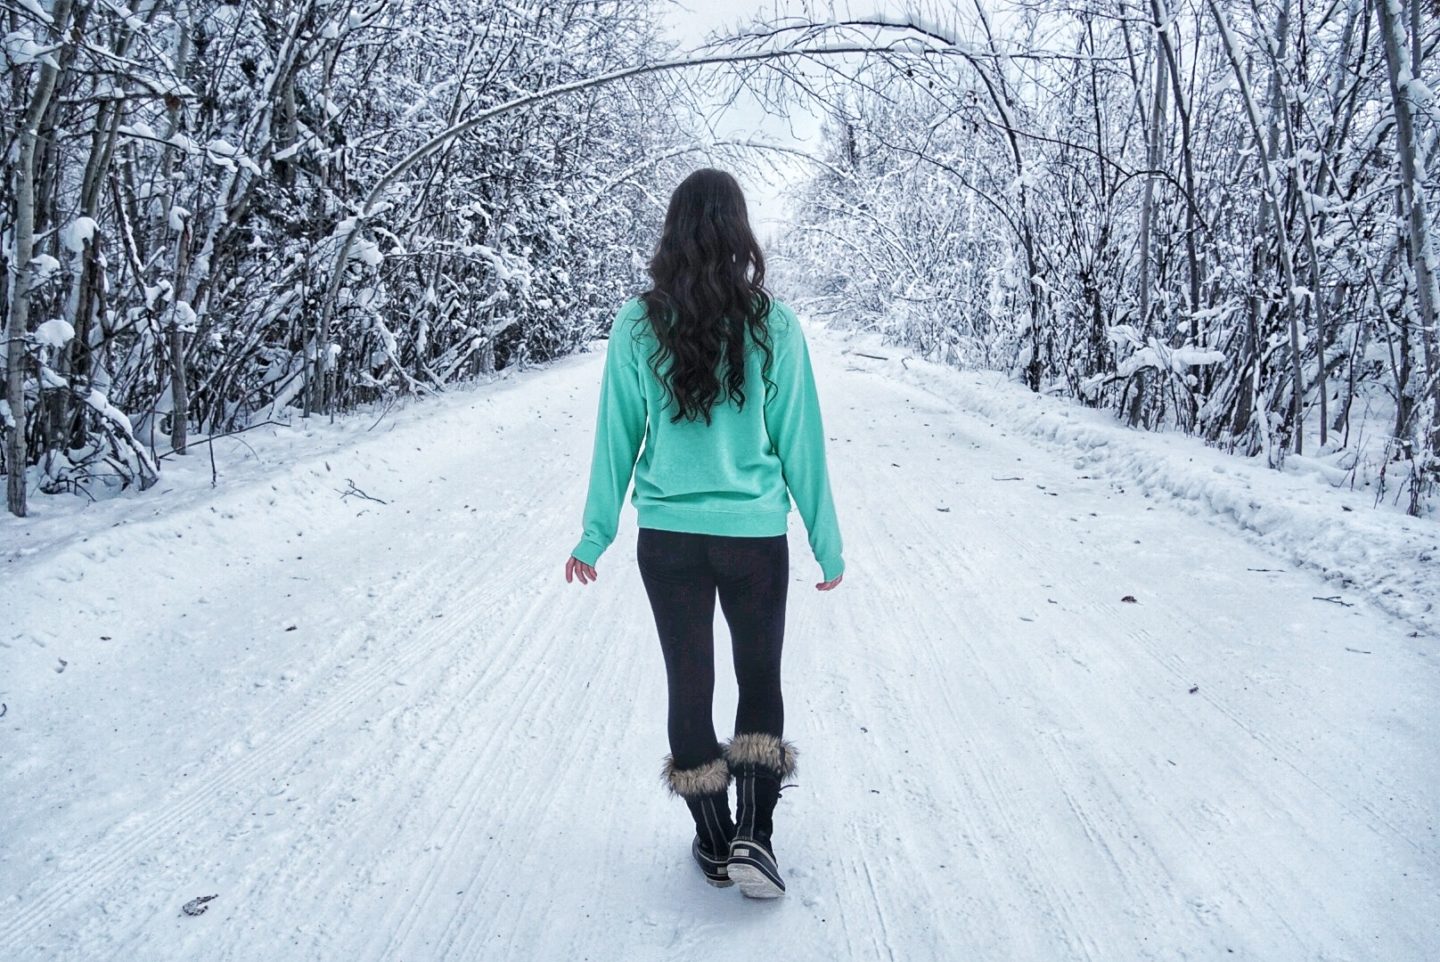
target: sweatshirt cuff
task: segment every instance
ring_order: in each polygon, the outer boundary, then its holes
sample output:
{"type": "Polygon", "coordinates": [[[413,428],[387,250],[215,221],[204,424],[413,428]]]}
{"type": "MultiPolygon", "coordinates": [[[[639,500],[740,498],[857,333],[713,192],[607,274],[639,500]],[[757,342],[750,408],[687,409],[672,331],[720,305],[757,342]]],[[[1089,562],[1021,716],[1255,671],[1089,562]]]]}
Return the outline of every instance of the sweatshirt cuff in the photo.
{"type": "Polygon", "coordinates": [[[587,539],[583,538],[570,553],[573,557],[584,563],[593,567],[606,548],[587,539]]]}
{"type": "Polygon", "coordinates": [[[837,557],[833,559],[828,559],[824,561],[819,561],[822,569],[822,577],[825,582],[830,582],[844,572],[844,564],[842,558],[837,557]]]}

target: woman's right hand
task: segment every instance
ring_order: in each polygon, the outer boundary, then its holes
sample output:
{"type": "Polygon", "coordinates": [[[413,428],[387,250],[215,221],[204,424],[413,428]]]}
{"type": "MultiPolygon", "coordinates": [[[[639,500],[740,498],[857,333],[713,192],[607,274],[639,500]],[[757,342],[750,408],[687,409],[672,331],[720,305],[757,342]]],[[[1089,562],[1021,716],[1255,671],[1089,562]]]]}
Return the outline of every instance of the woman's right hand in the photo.
{"type": "Polygon", "coordinates": [[[817,590],[824,591],[831,590],[840,584],[844,577],[843,572],[831,581],[827,582],[817,583],[815,586],[817,590]]]}

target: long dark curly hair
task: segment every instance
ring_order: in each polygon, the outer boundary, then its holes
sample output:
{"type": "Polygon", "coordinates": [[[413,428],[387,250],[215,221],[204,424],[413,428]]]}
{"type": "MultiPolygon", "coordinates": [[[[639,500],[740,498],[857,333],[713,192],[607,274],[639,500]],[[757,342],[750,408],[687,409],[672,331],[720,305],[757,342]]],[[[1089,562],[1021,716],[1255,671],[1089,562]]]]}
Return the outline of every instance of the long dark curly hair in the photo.
{"type": "Polygon", "coordinates": [[[648,360],[677,409],[671,421],[702,418],[710,425],[712,407],[723,394],[743,408],[745,401],[745,329],[764,354],[762,380],[774,357],[766,321],[773,301],[765,288],[765,259],[750,227],[744,194],[734,177],[719,169],[701,168],[684,179],[671,195],[660,241],[648,267],[653,286],[640,295],[659,344],[648,360]],[[673,359],[668,372],[661,373],[665,358],[673,359]],[[723,358],[725,365],[723,386],[718,373],[723,358]]]}

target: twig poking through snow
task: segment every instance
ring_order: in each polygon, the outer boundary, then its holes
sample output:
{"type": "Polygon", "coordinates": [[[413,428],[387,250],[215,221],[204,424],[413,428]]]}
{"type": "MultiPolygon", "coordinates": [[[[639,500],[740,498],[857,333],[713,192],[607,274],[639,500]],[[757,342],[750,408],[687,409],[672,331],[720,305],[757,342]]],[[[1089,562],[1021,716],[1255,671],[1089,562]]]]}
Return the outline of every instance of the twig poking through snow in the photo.
{"type": "Polygon", "coordinates": [[[341,492],[343,499],[352,495],[381,504],[387,504],[387,502],[381,499],[369,495],[362,490],[358,488],[352,480],[347,478],[348,490],[341,492]]]}
{"type": "Polygon", "coordinates": [[[392,396],[389,402],[374,423],[367,429],[367,433],[374,430],[374,428],[378,426],[394,405],[396,397],[392,396]]]}
{"type": "MultiPolygon", "coordinates": [[[[270,420],[264,420],[237,430],[210,436],[200,441],[190,442],[192,447],[198,444],[206,444],[213,445],[213,441],[228,438],[238,438],[242,434],[255,429],[269,425],[287,427],[291,426],[285,422],[270,420]]],[[[157,456],[156,461],[164,460],[177,454],[173,449],[157,456]]],[[[247,442],[241,441],[254,453],[254,449],[247,442]]]]}
{"type": "Polygon", "coordinates": [[[1335,604],[1345,607],[1354,607],[1353,604],[1342,600],[1339,596],[1312,596],[1313,600],[1318,600],[1335,604]]]}

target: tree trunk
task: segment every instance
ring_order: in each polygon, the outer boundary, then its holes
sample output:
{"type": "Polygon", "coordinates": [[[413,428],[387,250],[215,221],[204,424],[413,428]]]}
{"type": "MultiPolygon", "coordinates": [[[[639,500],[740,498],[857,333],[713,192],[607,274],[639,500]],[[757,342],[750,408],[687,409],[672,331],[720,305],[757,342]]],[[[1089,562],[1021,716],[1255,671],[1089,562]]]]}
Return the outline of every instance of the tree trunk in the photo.
{"type": "Polygon", "coordinates": [[[183,455],[187,453],[188,431],[189,394],[185,363],[185,336],[177,319],[169,328],[169,353],[172,396],[172,406],[170,432],[170,442],[175,453],[183,455]]]}
{"type": "MultiPolygon", "coordinates": [[[[29,316],[31,264],[34,253],[35,199],[35,153],[41,124],[58,81],[59,68],[43,62],[39,68],[39,79],[21,124],[18,156],[15,168],[14,280],[7,329],[7,399],[13,421],[7,433],[6,455],[7,477],[7,507],[16,517],[27,515],[26,480],[28,456],[26,448],[27,420],[24,395],[24,379],[29,316]]],[[[51,15],[58,36],[64,43],[72,0],[58,0],[51,15]]],[[[57,50],[56,63],[64,62],[57,50]]]]}
{"type": "MultiPolygon", "coordinates": [[[[1162,39],[1159,33],[1167,27],[1158,18],[1158,7],[1152,7],[1156,12],[1155,78],[1150,120],[1147,130],[1147,170],[1145,175],[1138,243],[1140,262],[1138,282],[1139,308],[1138,329],[1143,344],[1150,330],[1151,273],[1150,253],[1155,197],[1155,174],[1163,162],[1163,142],[1168,88],[1167,69],[1168,62],[1161,48],[1162,39]]],[[[1143,418],[1149,375],[1145,368],[1136,371],[1136,387],[1131,399],[1127,422],[1133,427],[1138,426],[1143,418]]]]}
{"type": "MultiPolygon", "coordinates": [[[[1387,64],[1395,120],[1402,215],[1407,215],[1400,231],[1408,231],[1408,259],[1415,281],[1414,313],[1425,359],[1426,377],[1421,389],[1428,421],[1419,438],[1423,449],[1432,456],[1440,456],[1440,346],[1437,341],[1437,303],[1440,299],[1434,267],[1437,254],[1425,203],[1426,175],[1415,123],[1416,107],[1415,96],[1410,86],[1422,64],[1413,61],[1404,39],[1406,6],[1404,0],[1376,0],[1387,64]]],[[[1419,50],[1419,0],[1411,0],[1412,40],[1419,50]]]]}
{"type": "MultiPolygon", "coordinates": [[[[1304,388],[1303,373],[1299,351],[1297,296],[1292,257],[1284,216],[1277,195],[1278,181],[1270,153],[1265,146],[1258,109],[1231,30],[1216,0],[1208,0],[1208,6],[1216,23],[1222,43],[1235,75],[1262,167],[1265,203],[1271,217],[1282,271],[1282,279],[1287,291],[1288,324],[1292,361],[1292,410],[1296,454],[1303,453],[1302,406],[1304,388]]],[[[1288,2],[1277,28],[1277,33],[1282,42],[1288,27],[1288,2]]],[[[1270,429],[1268,423],[1262,425],[1268,451],[1270,429]]],[[[1259,413],[1262,418],[1268,418],[1268,405],[1263,405],[1259,413]]],[[[1279,135],[1272,128],[1272,145],[1279,135]]],[[[1277,459],[1271,454],[1272,465],[1277,459]]]]}
{"type": "Polygon", "coordinates": [[[1170,30],[1178,30],[1176,19],[1171,14],[1163,0],[1152,0],[1152,12],[1157,22],[1170,24],[1167,29],[1158,33],[1159,44],[1165,58],[1177,115],[1180,121],[1182,170],[1185,178],[1186,212],[1185,240],[1188,278],[1189,310],[1192,314],[1200,309],[1200,286],[1201,280],[1200,261],[1196,244],[1196,194],[1191,129],[1190,110],[1181,85],[1180,64],[1170,30]]]}

